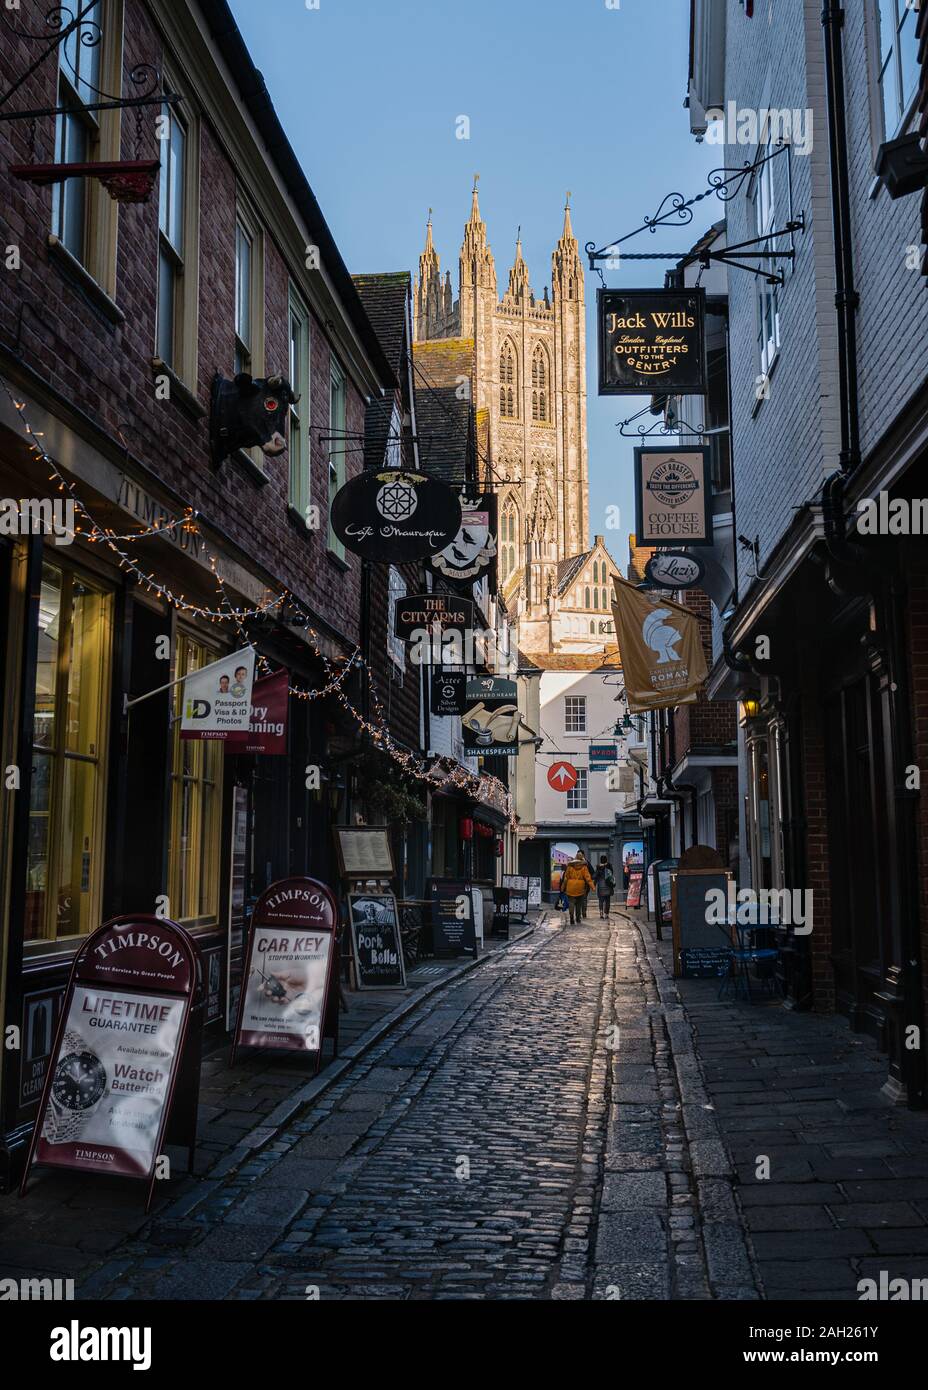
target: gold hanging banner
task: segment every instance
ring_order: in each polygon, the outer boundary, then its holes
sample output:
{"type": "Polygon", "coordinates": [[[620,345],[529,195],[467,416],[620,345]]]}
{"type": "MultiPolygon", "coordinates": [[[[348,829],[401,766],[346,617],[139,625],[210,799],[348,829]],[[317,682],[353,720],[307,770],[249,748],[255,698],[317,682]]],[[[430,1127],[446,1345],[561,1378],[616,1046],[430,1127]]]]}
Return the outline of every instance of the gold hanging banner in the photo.
{"type": "Polygon", "coordinates": [[[692,612],[667,598],[665,594],[642,591],[615,575],[615,598],[613,612],[625,683],[629,712],[636,713],[693,702],[708,674],[697,618],[692,612]]]}

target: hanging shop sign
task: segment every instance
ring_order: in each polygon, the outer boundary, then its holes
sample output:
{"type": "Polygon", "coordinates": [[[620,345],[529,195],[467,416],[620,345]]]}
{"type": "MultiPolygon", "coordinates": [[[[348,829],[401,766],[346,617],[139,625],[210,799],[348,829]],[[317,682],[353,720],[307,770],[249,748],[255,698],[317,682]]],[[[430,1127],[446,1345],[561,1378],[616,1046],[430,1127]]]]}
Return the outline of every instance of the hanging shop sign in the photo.
{"type": "Polygon", "coordinates": [[[707,921],[707,893],[720,888],[728,901],[728,886],[731,876],[730,871],[717,869],[690,869],[678,868],[671,879],[671,905],[674,975],[687,978],[722,977],[729,973],[732,957],[732,927],[707,921]]]}
{"type": "Polygon", "coordinates": [[[186,675],[183,683],[181,739],[226,739],[229,734],[247,734],[250,728],[255,654],[254,647],[249,647],[186,675]]]}
{"type": "Polygon", "coordinates": [[[590,743],[588,752],[590,772],[604,771],[616,764],[618,756],[617,746],[614,742],[604,743],[590,743]]]}
{"type": "Polygon", "coordinates": [[[706,368],[704,327],[705,291],[700,289],[599,290],[598,295],[599,341],[599,394],[706,394],[706,368]]]}
{"type": "Polygon", "coordinates": [[[644,546],[665,545],[709,546],[713,544],[709,450],[703,447],[673,449],[662,447],[637,447],[634,451],[636,530],[637,543],[644,546]]]}
{"type": "Polygon", "coordinates": [[[570,791],[577,785],[578,775],[576,768],[568,762],[559,760],[550,766],[547,773],[547,782],[555,791],[564,792],[570,791]]]}
{"type": "Polygon", "coordinates": [[[492,592],[496,587],[497,539],[497,499],[495,494],[485,494],[476,499],[461,499],[462,515],[460,528],[452,543],[431,557],[430,564],[433,571],[452,583],[471,586],[485,576],[489,579],[492,592]]]}
{"type": "Polygon", "coordinates": [[[240,1045],[306,1053],[313,1057],[318,1071],[324,1037],[337,1038],[337,1001],[330,997],[335,972],[337,907],[329,887],[314,879],[300,876],[279,880],[266,889],[256,902],[245,947],[245,970],[232,1047],[232,1062],[240,1045]]]}
{"type": "Polygon", "coordinates": [[[455,539],[461,527],[462,512],[459,497],[452,488],[435,477],[398,470],[381,471],[370,469],[350,480],[336,494],[332,503],[330,517],[332,529],[348,550],[376,562],[397,564],[433,556],[455,539]]]}
{"type": "Polygon", "coordinates": [[[467,676],[465,672],[433,670],[431,680],[431,713],[440,716],[463,715],[467,708],[466,691],[467,676]]]}
{"type": "Polygon", "coordinates": [[[32,1163],[86,1172],[113,1174],[149,1181],[149,1205],[156,1181],[156,1163],[166,1142],[186,1143],[192,1157],[195,1142],[202,1010],[198,1008],[196,1027],[190,1028],[191,1004],[202,995],[202,966],[195,940],[180,925],[152,915],[122,916],[103,925],[86,940],[75,957],[65,994],[22,1184],[24,1193],[32,1163]]]}
{"type": "Polygon", "coordinates": [[[395,599],[394,611],[394,634],[400,641],[411,641],[416,634],[427,633],[434,636],[436,625],[441,635],[451,630],[463,634],[473,628],[474,605],[471,599],[444,592],[410,595],[395,599]]]}
{"type": "Polygon", "coordinates": [[[656,921],[656,930],[658,939],[662,939],[664,927],[672,928],[672,885],[679,861],[676,857],[659,860],[652,864],[649,871],[654,881],[654,913],[656,921]]]}
{"type": "Polygon", "coordinates": [[[225,752],[229,754],[255,754],[285,756],[287,752],[287,725],[289,701],[289,674],[285,669],[254,682],[248,732],[230,733],[225,740],[225,752]]]}
{"type": "Polygon", "coordinates": [[[52,1056],[54,1036],[64,993],[62,988],[29,993],[23,997],[23,1011],[20,1086],[20,1104],[23,1108],[35,1106],[40,1101],[52,1056]]]}
{"type": "Polygon", "coordinates": [[[431,884],[433,949],[437,958],[454,957],[470,953],[477,959],[477,949],[471,885],[462,881],[446,879],[432,879],[431,884]]]}
{"type": "Polygon", "coordinates": [[[653,708],[666,708],[695,701],[708,673],[698,622],[694,613],[660,594],[641,590],[614,575],[615,599],[613,605],[617,639],[622,656],[628,709],[632,713],[640,713],[653,708]]]}
{"type": "Polygon", "coordinates": [[[518,707],[518,687],[515,681],[493,677],[470,678],[466,684],[466,708],[462,716],[462,728],[464,747],[468,757],[480,754],[505,756],[518,754],[520,718],[518,707]]]}
{"type": "Polygon", "coordinates": [[[655,553],[645,564],[645,579],[655,587],[670,590],[681,590],[699,585],[705,574],[705,566],[702,560],[697,556],[678,551],[669,551],[655,553]]]}
{"type": "Polygon", "coordinates": [[[529,908],[540,908],[542,904],[542,880],[540,876],[529,876],[528,881],[528,904],[529,908]]]}
{"type": "Polygon", "coordinates": [[[357,985],[359,989],[406,988],[405,969],[396,898],[392,893],[352,894],[349,898],[349,909],[352,943],[357,985]]]}

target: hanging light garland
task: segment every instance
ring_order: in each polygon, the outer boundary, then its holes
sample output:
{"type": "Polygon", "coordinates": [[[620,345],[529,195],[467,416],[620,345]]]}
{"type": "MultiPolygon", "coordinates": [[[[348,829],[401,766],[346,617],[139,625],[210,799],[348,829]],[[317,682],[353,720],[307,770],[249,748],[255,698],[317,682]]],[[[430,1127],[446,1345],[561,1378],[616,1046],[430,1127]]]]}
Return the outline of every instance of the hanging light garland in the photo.
{"type": "MultiPolygon", "coordinates": [[[[315,656],[323,663],[325,678],[323,686],[309,689],[288,684],[289,695],[310,702],[333,694],[363,732],[409,776],[438,790],[451,787],[481,801],[483,789],[497,794],[512,830],[517,826],[511,794],[496,776],[474,773],[459,765],[449,769],[441,766],[441,760],[431,763],[397,744],[390,731],[386,712],[371,671],[358,645],[338,669],[322,649],[309,615],[288,589],[251,608],[239,608],[230,601],[217,561],[206,541],[196,508],[186,506],[182,517],[166,518],[137,532],[118,534],[112,528],[100,526],[78,495],[74,483],[64,475],[41,443],[42,432],[33,430],[24,414],[26,403],[16,397],[4,377],[0,377],[0,385],[20,416],[31,452],[49,468],[49,479],[69,498],[87,529],[75,525],[74,534],[92,544],[103,544],[116,555],[121,569],[129,573],[139,586],[167,601],[176,610],[216,624],[231,622],[245,641],[249,641],[244,625],[247,620],[264,619],[289,603],[305,629],[315,656]],[[167,531],[176,534],[178,529],[199,538],[219,594],[219,608],[210,608],[190,601],[145,569],[121,547],[167,531]],[[355,667],[363,671],[376,713],[377,723],[364,717],[341,688],[355,667]]],[[[259,668],[264,676],[273,674],[266,656],[256,652],[259,668]]]]}

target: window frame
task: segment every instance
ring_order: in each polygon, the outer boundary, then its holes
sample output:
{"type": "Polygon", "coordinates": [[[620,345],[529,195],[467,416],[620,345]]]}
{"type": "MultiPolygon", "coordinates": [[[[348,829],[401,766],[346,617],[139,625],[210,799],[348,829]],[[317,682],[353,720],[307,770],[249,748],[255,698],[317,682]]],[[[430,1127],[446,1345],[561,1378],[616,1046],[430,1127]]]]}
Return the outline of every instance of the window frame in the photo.
{"type": "Polygon", "coordinates": [[[332,528],[331,521],[332,499],[345,482],[348,376],[338,359],[332,354],[330,360],[329,386],[328,463],[328,500],[327,551],[342,562],[346,562],[345,547],[332,528]],[[333,418],[333,393],[336,382],[340,383],[342,402],[340,414],[341,430],[336,429],[336,422],[333,418]]]}
{"type": "Polygon", "coordinates": [[[288,412],[289,420],[288,451],[289,466],[288,499],[290,507],[300,514],[304,524],[308,523],[308,509],[312,501],[311,449],[311,333],[309,309],[295,285],[291,281],[288,294],[288,364],[293,392],[300,399],[290,404],[288,412]],[[301,371],[295,375],[292,349],[293,341],[293,326],[295,320],[299,322],[299,334],[302,356],[301,371]]]}
{"type": "Polygon", "coordinates": [[[234,350],[233,364],[236,374],[241,370],[255,377],[263,377],[265,372],[265,242],[263,224],[240,186],[236,198],[235,237],[235,282],[233,322],[234,350]],[[250,341],[246,341],[239,333],[239,233],[248,241],[250,249],[250,269],[247,299],[250,341]]]}
{"type": "Polygon", "coordinates": [[[175,120],[185,134],[185,153],[182,189],[184,204],[182,216],[182,249],[178,252],[162,228],[162,200],[165,176],[159,177],[154,350],[153,367],[157,370],[164,369],[195,395],[197,390],[199,259],[200,116],[187,92],[166,64],[162,82],[164,93],[183,94],[183,102],[162,106],[161,115],[169,120],[167,140],[161,142],[162,171],[170,165],[165,161],[164,144],[170,156],[170,140],[175,120]],[[162,258],[171,264],[173,281],[172,296],[173,329],[172,334],[172,361],[167,361],[161,354],[161,326],[162,258]]]}
{"type": "MultiPolygon", "coordinates": [[[[221,899],[220,882],[221,874],[224,765],[222,740],[205,739],[183,740],[181,736],[181,709],[184,687],[182,679],[172,692],[169,790],[168,896],[172,918],[191,930],[213,928],[220,921],[221,899]],[[191,915],[181,912],[184,896],[182,877],[189,864],[179,852],[183,799],[179,793],[185,782],[193,785],[197,807],[197,822],[194,847],[184,851],[185,856],[195,852],[197,870],[210,886],[211,897],[207,909],[191,915]],[[205,846],[204,812],[206,805],[202,788],[208,783],[212,791],[212,841],[205,846]],[[188,775],[184,769],[183,750],[188,749],[194,771],[188,775]],[[203,774],[211,766],[215,774],[208,778],[203,774]]],[[[174,679],[190,674],[220,659],[224,653],[196,630],[178,625],[174,641],[174,679]],[[189,666],[185,659],[190,649],[198,652],[205,658],[189,666]]],[[[201,896],[198,892],[197,909],[201,907],[201,896]]]]}
{"type": "Polygon", "coordinates": [[[564,734],[586,735],[587,731],[587,697],[583,695],[564,695],[564,734]],[[574,705],[577,709],[571,709],[574,705]]]}
{"type": "Polygon", "coordinates": [[[566,813],[589,812],[589,779],[588,768],[576,768],[577,780],[576,784],[567,791],[566,813]]]}
{"type": "Polygon", "coordinates": [[[37,756],[49,756],[45,885],[41,935],[23,941],[24,959],[75,945],[89,935],[101,921],[105,859],[109,750],[110,691],[112,682],[115,617],[115,590],[111,584],[56,554],[43,560],[43,565],[59,570],[62,580],[54,685],[55,732],[52,746],[32,743],[32,774],[29,795],[29,819],[33,818],[32,795],[35,785],[37,756]],[[65,770],[69,761],[94,765],[96,772],[93,814],[93,831],[89,851],[91,865],[87,912],[88,930],[61,935],[50,929],[52,918],[50,904],[55,901],[54,921],[57,925],[57,888],[62,857],[61,822],[65,770]],[[68,606],[66,635],[60,631],[65,610],[65,593],[73,601],[73,586],[77,581],[102,596],[100,648],[94,659],[98,668],[99,696],[96,702],[96,755],[68,749],[68,699],[73,649],[73,608],[68,606]]]}
{"type": "Polygon", "coordinates": [[[871,113],[874,130],[873,149],[875,158],[881,144],[901,136],[908,129],[917,108],[918,98],[918,81],[907,100],[903,86],[903,71],[901,32],[905,24],[911,23],[910,36],[914,37],[914,29],[917,24],[918,9],[909,7],[904,0],[885,0],[889,4],[893,4],[896,18],[889,60],[893,68],[896,89],[895,104],[898,112],[894,128],[890,130],[887,125],[883,75],[888,65],[884,60],[887,51],[883,45],[883,21],[881,13],[881,0],[872,0],[867,7],[871,62],[871,113]]]}
{"type": "MultiPolygon", "coordinates": [[[[782,342],[780,319],[780,285],[771,284],[757,275],[754,288],[754,308],[755,324],[754,349],[756,376],[769,380],[780,354],[782,342]],[[772,306],[773,336],[761,341],[768,315],[768,305],[772,306]]],[[[752,179],[748,195],[752,208],[753,235],[759,238],[776,229],[777,203],[775,180],[775,161],[771,158],[774,147],[768,131],[768,138],[759,157],[765,160],[752,179]]]]}

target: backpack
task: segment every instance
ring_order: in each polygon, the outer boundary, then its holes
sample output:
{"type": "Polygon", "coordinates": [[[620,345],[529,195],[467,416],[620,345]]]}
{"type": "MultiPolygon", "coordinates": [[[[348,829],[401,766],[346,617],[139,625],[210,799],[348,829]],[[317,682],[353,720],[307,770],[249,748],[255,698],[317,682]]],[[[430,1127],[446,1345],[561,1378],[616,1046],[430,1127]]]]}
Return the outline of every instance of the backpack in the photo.
{"type": "Polygon", "coordinates": [[[604,876],[606,885],[610,892],[615,889],[616,882],[614,873],[611,867],[607,867],[604,876]]]}

